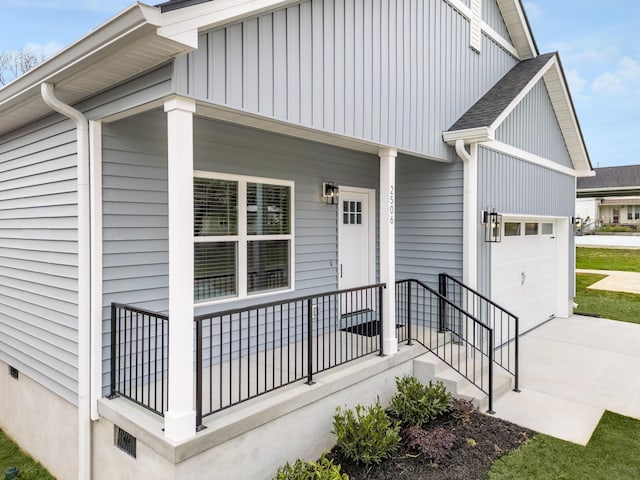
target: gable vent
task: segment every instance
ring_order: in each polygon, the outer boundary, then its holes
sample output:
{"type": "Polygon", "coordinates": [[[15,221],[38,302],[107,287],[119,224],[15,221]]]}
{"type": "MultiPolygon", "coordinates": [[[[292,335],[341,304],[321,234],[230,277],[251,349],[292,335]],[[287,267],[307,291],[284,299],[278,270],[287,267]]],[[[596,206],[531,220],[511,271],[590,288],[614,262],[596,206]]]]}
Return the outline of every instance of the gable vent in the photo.
{"type": "Polygon", "coordinates": [[[137,453],[136,450],[137,439],[132,435],[124,430],[116,426],[115,429],[115,443],[118,448],[134,458],[136,458],[137,453]]]}
{"type": "Polygon", "coordinates": [[[482,0],[471,0],[471,7],[470,32],[470,47],[479,54],[481,50],[482,40],[482,0]]]}

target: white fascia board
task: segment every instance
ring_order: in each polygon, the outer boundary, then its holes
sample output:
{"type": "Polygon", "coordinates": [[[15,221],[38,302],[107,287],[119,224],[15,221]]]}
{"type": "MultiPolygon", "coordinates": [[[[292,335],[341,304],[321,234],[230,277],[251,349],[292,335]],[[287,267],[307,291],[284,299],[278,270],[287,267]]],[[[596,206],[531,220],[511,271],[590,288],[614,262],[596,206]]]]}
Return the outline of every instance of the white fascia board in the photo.
{"type": "Polygon", "coordinates": [[[488,127],[479,127],[477,128],[460,130],[443,132],[443,140],[450,145],[454,145],[459,140],[463,140],[466,144],[494,141],[494,132],[491,132],[488,127]]]}
{"type": "Polygon", "coordinates": [[[520,0],[497,0],[497,2],[510,35],[516,48],[520,54],[520,58],[524,60],[538,56],[538,52],[524,12],[521,7],[520,0]]]}
{"type": "Polygon", "coordinates": [[[158,30],[158,35],[180,42],[185,42],[193,48],[197,48],[198,32],[214,28],[218,26],[238,21],[249,16],[257,15],[268,11],[299,3],[299,0],[217,0],[213,2],[208,2],[167,12],[162,15],[162,25],[158,30]]]}
{"type": "Polygon", "coordinates": [[[40,84],[49,81],[60,73],[85,60],[90,56],[117,40],[147,25],[159,25],[160,19],[157,9],[140,4],[134,4],[100,26],[45,61],[30,71],[10,83],[0,90],[0,112],[3,106],[24,95],[34,92],[39,95],[40,84]]]}
{"type": "Polygon", "coordinates": [[[555,54],[549,60],[527,84],[505,109],[502,112],[492,124],[489,129],[493,137],[495,132],[499,127],[520,103],[533,88],[544,76],[551,67],[558,63],[555,54]]]}
{"type": "Polygon", "coordinates": [[[553,170],[568,175],[576,177],[581,176],[585,176],[583,171],[578,171],[559,164],[550,160],[520,149],[511,145],[496,141],[487,142],[481,143],[481,146],[497,152],[521,159],[548,169],[553,170]]]}

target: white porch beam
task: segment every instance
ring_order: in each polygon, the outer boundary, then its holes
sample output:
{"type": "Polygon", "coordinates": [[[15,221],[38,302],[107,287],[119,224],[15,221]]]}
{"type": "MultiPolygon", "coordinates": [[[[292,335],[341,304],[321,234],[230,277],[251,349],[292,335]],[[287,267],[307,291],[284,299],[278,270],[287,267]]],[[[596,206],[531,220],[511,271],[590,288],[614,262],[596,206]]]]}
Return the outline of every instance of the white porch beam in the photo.
{"type": "Polygon", "coordinates": [[[387,286],[383,294],[383,307],[382,312],[384,321],[382,326],[383,340],[383,355],[391,355],[398,352],[398,341],[396,335],[395,292],[395,165],[398,150],[389,148],[380,150],[378,154],[380,158],[380,279],[387,286]]]}
{"type": "Polygon", "coordinates": [[[194,341],[193,316],[194,312],[193,297],[194,254],[193,233],[193,116],[196,107],[194,101],[180,97],[173,97],[165,102],[165,110],[167,114],[168,160],[169,286],[169,380],[168,403],[169,409],[165,414],[165,436],[172,441],[179,442],[195,435],[193,349],[194,341]]]}

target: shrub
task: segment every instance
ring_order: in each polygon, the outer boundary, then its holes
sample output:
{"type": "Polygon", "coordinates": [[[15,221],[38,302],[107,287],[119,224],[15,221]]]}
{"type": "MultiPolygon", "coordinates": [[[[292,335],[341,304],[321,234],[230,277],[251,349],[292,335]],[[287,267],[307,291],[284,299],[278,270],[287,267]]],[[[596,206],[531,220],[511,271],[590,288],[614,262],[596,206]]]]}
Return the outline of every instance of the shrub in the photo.
{"type": "Polygon", "coordinates": [[[450,452],[455,440],[455,434],[444,428],[436,428],[431,431],[427,431],[416,425],[407,428],[404,432],[405,444],[410,449],[419,452],[429,458],[433,463],[438,464],[442,462],[450,452]]]}
{"type": "Polygon", "coordinates": [[[441,382],[434,384],[431,381],[427,387],[419,382],[415,377],[407,375],[401,378],[396,377],[397,392],[391,400],[389,411],[392,415],[401,420],[404,425],[423,425],[450,410],[452,397],[441,382]]]}
{"type": "Polygon", "coordinates": [[[279,467],[276,477],[272,480],[349,480],[348,475],[340,473],[341,468],[340,465],[334,465],[332,460],[328,460],[324,454],[318,462],[308,462],[298,459],[292,467],[288,462],[284,467],[279,467]]]}
{"type": "Polygon", "coordinates": [[[476,408],[471,401],[453,398],[451,405],[451,410],[453,417],[465,424],[469,423],[473,415],[476,410],[476,408]]]}
{"type": "Polygon", "coordinates": [[[400,442],[400,426],[398,422],[392,421],[382,408],[378,401],[374,406],[364,407],[358,404],[354,410],[347,410],[343,411],[338,407],[334,416],[333,431],[337,439],[336,447],[346,458],[358,463],[368,465],[373,463],[378,464],[393,453],[397,448],[400,442]]]}

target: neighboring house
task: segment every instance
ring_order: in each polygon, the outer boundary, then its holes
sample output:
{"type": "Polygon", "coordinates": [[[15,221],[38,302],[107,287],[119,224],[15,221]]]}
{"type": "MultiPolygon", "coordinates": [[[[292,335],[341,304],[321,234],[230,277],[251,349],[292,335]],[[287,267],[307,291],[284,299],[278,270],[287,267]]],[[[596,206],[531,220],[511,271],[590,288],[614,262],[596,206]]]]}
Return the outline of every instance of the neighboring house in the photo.
{"type": "MultiPolygon", "coordinates": [[[[445,301],[432,292],[444,272],[520,316],[520,334],[554,316],[570,316],[574,289],[574,245],[571,231],[576,179],[593,173],[557,53],[539,55],[519,0],[179,0],[154,7],[137,3],[0,91],[0,362],[6,373],[0,375],[0,426],[61,478],[271,478],[274,466],[301,455],[314,456],[327,446],[330,417],[336,405],[388,398],[394,375],[410,372],[413,348],[404,341],[456,321],[460,342],[467,342],[495,319],[495,311],[476,310],[475,296],[445,301]],[[273,394],[230,409],[241,401],[370,352],[380,348],[386,356],[358,364],[368,373],[328,374],[283,406],[273,394]]],[[[514,338],[512,329],[496,340],[514,338]]]]}
{"type": "Polygon", "coordinates": [[[585,224],[610,225],[636,225],[640,223],[640,165],[627,165],[627,166],[595,168],[596,177],[579,178],[577,184],[576,214],[581,218],[585,224]]]}

